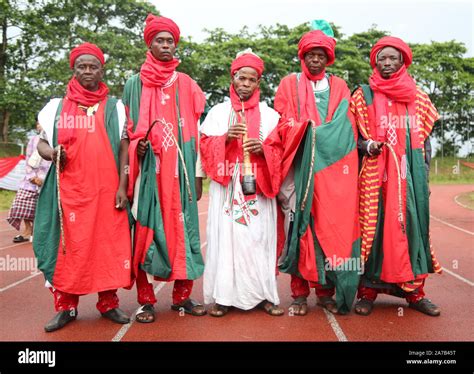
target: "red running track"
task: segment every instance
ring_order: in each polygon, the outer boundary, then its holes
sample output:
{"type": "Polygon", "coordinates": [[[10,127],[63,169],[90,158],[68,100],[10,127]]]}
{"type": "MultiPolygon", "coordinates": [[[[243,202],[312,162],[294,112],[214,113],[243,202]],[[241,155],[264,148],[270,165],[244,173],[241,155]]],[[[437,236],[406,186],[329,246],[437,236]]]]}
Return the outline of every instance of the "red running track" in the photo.
{"type": "MultiPolygon", "coordinates": [[[[170,309],[172,284],[155,283],[158,301],[156,322],[152,324],[141,324],[134,322],[127,325],[117,325],[101,317],[95,307],[97,295],[81,296],[78,312],[78,319],[61,330],[53,333],[45,333],[42,326],[55,315],[51,293],[44,287],[43,275],[27,271],[20,271],[9,268],[0,270],[0,341],[217,341],[432,341],[474,341],[473,329],[467,327],[474,325],[473,309],[474,263],[472,252],[474,248],[474,212],[457,204],[455,199],[458,194],[474,190],[470,185],[431,185],[431,227],[433,244],[439,260],[445,270],[443,274],[429,276],[426,287],[427,296],[442,308],[442,316],[435,318],[426,316],[408,308],[404,300],[382,295],[377,300],[373,313],[367,317],[359,316],[353,313],[345,316],[331,315],[316,305],[314,293],[309,299],[310,312],[304,317],[285,315],[281,317],[271,317],[260,310],[244,311],[232,310],[223,318],[184,316],[170,309]]],[[[10,241],[16,233],[5,222],[6,212],[0,212],[0,258],[22,258],[25,262],[33,257],[32,247],[30,243],[15,245],[10,241]]],[[[136,302],[136,290],[119,290],[121,309],[132,315],[138,306],[136,302]]],[[[286,308],[291,304],[288,274],[281,274],[278,279],[281,305],[286,308]]],[[[204,196],[199,203],[201,238],[205,252],[208,197],[204,196]]],[[[196,281],[192,297],[202,301],[202,279],[196,281]]]]}

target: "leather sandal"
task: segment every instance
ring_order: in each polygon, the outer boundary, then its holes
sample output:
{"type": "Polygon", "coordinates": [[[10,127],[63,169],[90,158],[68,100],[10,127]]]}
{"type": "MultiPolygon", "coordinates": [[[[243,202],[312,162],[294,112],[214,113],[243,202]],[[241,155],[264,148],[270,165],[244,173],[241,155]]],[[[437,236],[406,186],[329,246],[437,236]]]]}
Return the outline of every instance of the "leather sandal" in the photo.
{"type": "Polygon", "coordinates": [[[307,300],[307,298],[303,296],[300,296],[295,299],[294,299],[289,308],[289,310],[293,315],[304,316],[308,313],[307,300]]]}
{"type": "Polygon", "coordinates": [[[258,305],[259,308],[264,310],[266,313],[272,316],[281,316],[284,314],[284,310],[277,305],[274,304],[269,301],[265,300],[258,305]]]}
{"type": "Polygon", "coordinates": [[[415,303],[409,303],[409,307],[416,310],[421,312],[430,316],[439,316],[440,314],[440,308],[434,304],[428,299],[424,298],[415,303]]]}
{"type": "Polygon", "coordinates": [[[155,321],[155,310],[153,305],[151,304],[143,304],[137,311],[135,316],[135,320],[140,323],[151,323],[155,321]]]}
{"type": "Polygon", "coordinates": [[[171,307],[172,310],[179,311],[183,311],[187,314],[189,314],[195,316],[202,316],[206,314],[207,314],[207,312],[203,305],[189,298],[183,302],[179,304],[173,304],[171,307]]]}
{"type": "Polygon", "coordinates": [[[338,313],[337,305],[334,299],[330,296],[320,296],[322,297],[317,297],[317,305],[322,307],[334,314],[338,313]]]}
{"type": "Polygon", "coordinates": [[[211,308],[209,311],[209,314],[214,317],[221,317],[228,313],[230,307],[215,303],[211,308]]]}

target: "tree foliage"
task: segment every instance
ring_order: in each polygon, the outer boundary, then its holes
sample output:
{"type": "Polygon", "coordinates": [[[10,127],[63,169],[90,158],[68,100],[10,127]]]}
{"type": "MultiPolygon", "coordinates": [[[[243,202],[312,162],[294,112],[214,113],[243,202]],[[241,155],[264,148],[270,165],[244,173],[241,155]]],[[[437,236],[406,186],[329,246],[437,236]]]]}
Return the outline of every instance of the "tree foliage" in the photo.
{"type": "MultiPolygon", "coordinates": [[[[105,80],[112,94],[120,96],[126,79],[138,71],[145,58],[146,47],[143,41],[144,20],[149,12],[160,13],[147,2],[119,0],[92,1],[66,0],[42,0],[38,1],[0,0],[0,23],[2,34],[0,49],[0,135],[18,137],[34,125],[34,117],[50,96],[62,96],[71,74],[68,64],[68,53],[72,47],[84,41],[97,43],[107,56],[105,80]]],[[[181,61],[178,70],[186,73],[196,80],[206,94],[209,106],[221,102],[228,93],[230,81],[230,65],[238,51],[250,48],[265,61],[265,70],[261,85],[261,97],[271,105],[280,80],[287,74],[301,70],[297,54],[298,41],[309,28],[309,23],[290,28],[282,23],[271,26],[260,26],[255,33],[244,27],[236,34],[229,33],[222,29],[207,30],[207,38],[201,43],[194,42],[191,38],[182,38],[176,52],[181,61]]],[[[472,124],[474,81],[474,58],[465,58],[466,48],[462,43],[452,41],[412,45],[414,62],[409,71],[428,94],[442,116],[444,132],[451,131],[465,141],[470,137],[469,129],[472,124]]],[[[342,34],[336,24],[332,25],[337,39],[336,62],[326,70],[345,79],[352,91],[359,85],[367,82],[372,70],[369,61],[370,48],[379,38],[387,34],[374,25],[367,31],[347,36],[342,34]]],[[[441,126],[436,126],[435,134],[440,135],[441,126]]]]}
{"type": "Polygon", "coordinates": [[[146,2],[121,0],[90,1],[70,0],[42,0],[38,1],[0,0],[0,24],[3,25],[0,50],[0,127],[3,140],[7,140],[8,134],[20,136],[25,128],[33,128],[35,115],[50,97],[59,97],[64,95],[66,85],[71,76],[68,58],[70,50],[75,46],[85,41],[95,43],[103,50],[107,60],[105,79],[112,94],[120,96],[126,79],[139,68],[144,59],[145,45],[143,41],[143,27],[145,18],[149,12],[158,13],[155,7],[146,2]]]}

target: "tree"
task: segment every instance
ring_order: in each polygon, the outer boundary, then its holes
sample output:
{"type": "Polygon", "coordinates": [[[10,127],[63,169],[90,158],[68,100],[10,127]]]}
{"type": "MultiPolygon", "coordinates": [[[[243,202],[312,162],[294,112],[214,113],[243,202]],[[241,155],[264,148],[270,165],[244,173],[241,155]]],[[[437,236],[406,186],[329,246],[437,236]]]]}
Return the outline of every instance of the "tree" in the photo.
{"type": "Polygon", "coordinates": [[[3,93],[0,98],[0,140],[7,141],[12,128],[27,129],[33,127],[35,115],[51,96],[62,96],[71,74],[69,67],[68,54],[73,47],[85,41],[97,44],[104,52],[107,58],[105,79],[112,95],[120,95],[126,80],[132,73],[137,71],[143,62],[146,48],[143,39],[144,20],[149,12],[158,13],[155,7],[147,2],[119,0],[92,1],[66,0],[18,1],[0,0],[0,22],[2,29],[0,51],[0,91],[3,93]]]}
{"type": "MultiPolygon", "coordinates": [[[[212,106],[223,100],[227,96],[230,82],[230,66],[238,51],[250,48],[265,61],[265,70],[262,77],[261,92],[261,98],[271,105],[276,90],[282,78],[289,73],[301,71],[300,64],[297,54],[299,41],[302,35],[310,30],[309,24],[302,24],[292,28],[285,25],[277,24],[269,27],[262,26],[254,33],[250,33],[246,27],[235,34],[226,33],[223,29],[207,30],[208,36],[203,43],[197,43],[187,40],[182,41],[177,54],[183,59],[179,69],[191,75],[201,86],[208,96],[208,105],[212,106]]],[[[366,32],[353,35],[345,39],[336,25],[332,25],[337,40],[336,53],[337,58],[335,64],[329,67],[327,71],[342,77],[347,80],[350,88],[355,89],[360,83],[366,83],[372,70],[369,62],[370,48],[376,41],[387,33],[372,28],[366,32]]]]}
{"type": "MultiPolygon", "coordinates": [[[[33,126],[35,115],[51,96],[62,96],[71,74],[68,64],[68,51],[85,40],[99,45],[107,56],[105,80],[112,95],[120,96],[127,77],[138,71],[145,58],[146,47],[143,38],[144,19],[149,12],[158,14],[157,10],[147,2],[120,0],[89,1],[69,0],[0,0],[0,134],[0,140],[6,141],[8,136],[21,137],[25,130],[33,126]]],[[[262,25],[252,34],[246,26],[234,35],[222,29],[207,30],[208,37],[201,44],[183,37],[178,46],[177,55],[182,60],[178,70],[189,74],[201,87],[206,94],[208,107],[223,101],[228,94],[230,82],[230,65],[238,52],[250,47],[265,61],[265,67],[261,87],[261,98],[271,105],[276,90],[282,78],[289,73],[301,71],[300,62],[297,56],[298,42],[303,34],[309,30],[309,24],[302,24],[293,28],[280,24],[267,27],[262,25]]],[[[442,117],[444,133],[453,131],[465,140],[469,139],[472,122],[474,83],[474,58],[464,58],[466,49],[460,42],[453,41],[444,43],[413,44],[414,63],[409,70],[420,86],[427,91],[442,117]]],[[[368,31],[346,36],[342,34],[336,25],[332,25],[337,41],[335,63],[326,70],[345,79],[352,91],[360,84],[366,84],[372,71],[369,60],[370,50],[377,40],[387,34],[373,25],[368,31]]],[[[440,138],[441,126],[436,126],[433,133],[440,138]]]]}
{"type": "MultiPolygon", "coordinates": [[[[417,82],[429,95],[441,116],[445,131],[453,131],[461,136],[462,140],[469,140],[470,130],[474,122],[472,117],[474,105],[474,58],[467,58],[463,57],[467,50],[463,44],[455,41],[447,42],[431,42],[431,44],[415,44],[411,46],[413,51],[414,62],[410,70],[417,82]]],[[[436,126],[433,131],[436,136],[442,138],[441,126],[436,126]]]]}
{"type": "Polygon", "coordinates": [[[339,38],[336,47],[336,60],[334,65],[327,70],[330,71],[346,80],[350,89],[355,90],[361,84],[367,84],[368,79],[372,72],[372,68],[370,65],[370,52],[372,47],[379,39],[387,34],[385,31],[377,30],[375,25],[366,32],[354,34],[346,38],[339,38]]]}
{"type": "Polygon", "coordinates": [[[261,88],[261,98],[271,104],[273,100],[274,93],[282,77],[290,72],[299,70],[299,62],[297,56],[297,44],[302,34],[310,29],[308,25],[301,25],[295,28],[291,29],[284,25],[277,24],[276,26],[266,27],[261,26],[256,33],[250,33],[246,27],[236,34],[227,33],[223,29],[207,30],[208,36],[203,43],[196,43],[186,40],[180,43],[178,54],[183,60],[178,70],[188,73],[198,82],[207,95],[208,105],[212,106],[224,100],[224,97],[229,95],[230,75],[231,62],[239,51],[250,48],[265,61],[265,70],[263,74],[261,88]]]}

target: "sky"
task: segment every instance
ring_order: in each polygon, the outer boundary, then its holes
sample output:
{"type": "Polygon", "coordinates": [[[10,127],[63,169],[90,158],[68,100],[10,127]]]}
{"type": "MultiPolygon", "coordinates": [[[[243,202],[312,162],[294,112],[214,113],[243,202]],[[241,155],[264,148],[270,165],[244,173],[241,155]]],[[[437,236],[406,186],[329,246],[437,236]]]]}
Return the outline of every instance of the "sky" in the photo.
{"type": "Polygon", "coordinates": [[[201,42],[208,35],[202,30],[220,28],[235,34],[244,26],[248,26],[251,31],[256,31],[259,25],[270,26],[279,23],[292,27],[316,19],[324,19],[337,25],[345,35],[366,31],[375,24],[378,29],[388,31],[392,36],[397,36],[410,43],[428,43],[432,41],[444,41],[455,40],[463,42],[468,49],[467,56],[474,57],[473,37],[474,33],[474,0],[435,1],[431,0],[406,0],[390,1],[358,0],[354,1],[340,0],[244,0],[233,1],[190,0],[148,0],[165,16],[173,19],[180,26],[182,36],[190,37],[197,42],[201,42]]]}
{"type": "MultiPolygon", "coordinates": [[[[324,19],[337,25],[346,36],[366,31],[373,25],[377,25],[377,29],[386,31],[391,35],[399,37],[409,43],[429,43],[434,40],[440,42],[454,40],[463,42],[467,49],[466,57],[474,57],[474,0],[466,0],[439,1],[433,0],[352,0],[239,0],[235,1],[217,0],[147,0],[155,5],[162,15],[173,19],[181,29],[181,36],[192,37],[193,41],[202,42],[208,34],[202,30],[220,28],[231,33],[236,33],[244,26],[248,26],[250,31],[256,31],[259,25],[270,26],[279,23],[292,27],[316,19],[324,19]]],[[[465,143],[461,150],[461,155],[473,148],[471,143],[465,143]]],[[[434,138],[433,147],[438,148],[438,143],[434,138]]]]}

